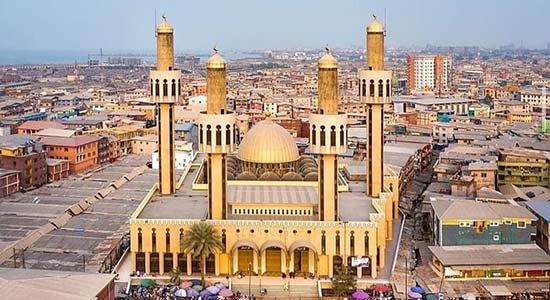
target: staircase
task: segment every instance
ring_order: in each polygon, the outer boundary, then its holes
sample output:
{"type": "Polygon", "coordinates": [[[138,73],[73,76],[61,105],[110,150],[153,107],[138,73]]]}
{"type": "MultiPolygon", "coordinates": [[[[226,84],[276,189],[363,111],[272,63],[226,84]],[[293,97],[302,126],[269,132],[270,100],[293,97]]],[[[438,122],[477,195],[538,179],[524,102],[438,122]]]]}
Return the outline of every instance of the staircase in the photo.
{"type": "MultiPolygon", "coordinates": [[[[274,283],[273,280],[268,280],[271,282],[262,283],[261,289],[267,289],[267,293],[266,298],[275,297],[279,298],[288,297],[295,299],[298,297],[318,297],[317,280],[300,281],[298,284],[295,280],[290,280],[289,290],[285,291],[283,286],[284,282],[282,279],[277,279],[278,283],[274,283]]],[[[248,295],[248,283],[233,283],[232,288],[234,292],[240,291],[244,295],[248,295]]],[[[258,281],[251,285],[251,294],[257,296],[261,295],[258,281]]]]}

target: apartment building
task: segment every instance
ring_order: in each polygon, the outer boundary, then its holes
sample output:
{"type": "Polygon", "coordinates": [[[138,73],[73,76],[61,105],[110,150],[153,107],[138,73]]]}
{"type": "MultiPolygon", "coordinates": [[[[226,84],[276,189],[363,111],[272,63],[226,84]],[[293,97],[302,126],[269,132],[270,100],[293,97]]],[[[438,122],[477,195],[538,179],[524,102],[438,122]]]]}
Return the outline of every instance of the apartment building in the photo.
{"type": "Polygon", "coordinates": [[[444,90],[450,87],[452,83],[452,59],[450,56],[434,55],[417,55],[415,56],[408,56],[407,60],[408,68],[408,75],[409,89],[411,92],[418,91],[433,91],[437,92],[441,90],[444,90]]]}
{"type": "Polygon", "coordinates": [[[0,168],[11,170],[19,171],[19,175],[20,187],[23,189],[29,189],[43,185],[47,182],[46,169],[46,153],[42,150],[42,146],[29,136],[19,135],[9,135],[4,137],[0,137],[0,149],[1,153],[0,158],[0,168]]]}
{"type": "Polygon", "coordinates": [[[71,174],[76,174],[94,167],[98,165],[99,161],[99,138],[92,136],[77,136],[73,137],[43,137],[42,142],[49,158],[69,160],[69,167],[71,174]]]}
{"type": "Polygon", "coordinates": [[[498,151],[498,185],[513,184],[520,187],[531,186],[539,186],[550,187],[550,178],[549,174],[550,166],[550,155],[546,152],[515,147],[513,148],[503,148],[498,151]]]}

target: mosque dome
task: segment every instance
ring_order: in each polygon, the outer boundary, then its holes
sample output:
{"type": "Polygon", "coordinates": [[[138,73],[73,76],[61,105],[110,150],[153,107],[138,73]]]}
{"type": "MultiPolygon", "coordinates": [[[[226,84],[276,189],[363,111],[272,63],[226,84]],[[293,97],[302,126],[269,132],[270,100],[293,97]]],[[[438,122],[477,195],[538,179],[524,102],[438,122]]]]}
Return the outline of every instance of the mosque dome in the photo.
{"type": "Polygon", "coordinates": [[[382,33],[384,32],[384,28],[383,24],[378,21],[375,15],[374,18],[372,22],[367,26],[367,32],[372,33],[382,33]]]}
{"type": "Polygon", "coordinates": [[[318,62],[318,66],[319,68],[328,69],[334,69],[338,67],[338,65],[337,61],[334,57],[330,52],[328,48],[329,47],[325,48],[326,52],[319,60],[318,62]]]}
{"type": "Polygon", "coordinates": [[[167,22],[166,16],[162,16],[163,20],[158,26],[157,29],[157,33],[172,33],[174,30],[172,26],[167,22]]]}
{"type": "Polygon", "coordinates": [[[250,131],[246,133],[240,145],[238,153],[238,158],[243,161],[258,163],[281,163],[294,162],[300,158],[297,146],[293,137],[281,126],[274,123],[269,117],[252,127],[250,131]]]}
{"type": "Polygon", "coordinates": [[[225,60],[223,58],[218,52],[217,48],[215,46],[214,48],[214,53],[208,60],[206,65],[208,69],[224,69],[226,66],[225,60]]]}

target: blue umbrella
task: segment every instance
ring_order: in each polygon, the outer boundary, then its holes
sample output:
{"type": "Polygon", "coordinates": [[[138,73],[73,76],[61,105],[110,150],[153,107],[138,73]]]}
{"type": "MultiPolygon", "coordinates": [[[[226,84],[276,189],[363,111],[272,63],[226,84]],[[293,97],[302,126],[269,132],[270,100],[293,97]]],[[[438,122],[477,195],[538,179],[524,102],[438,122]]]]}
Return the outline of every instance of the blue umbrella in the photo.
{"type": "Polygon", "coordinates": [[[202,284],[201,280],[197,279],[193,279],[189,280],[191,281],[193,286],[196,285],[200,285],[202,284]]]}
{"type": "Polygon", "coordinates": [[[411,291],[421,294],[423,294],[426,292],[423,289],[417,286],[415,286],[411,288],[411,291]]]}
{"type": "Polygon", "coordinates": [[[199,294],[199,296],[203,297],[212,296],[213,294],[209,291],[205,289],[206,290],[201,291],[199,294]]]}
{"type": "Polygon", "coordinates": [[[189,297],[197,297],[199,296],[199,292],[196,290],[191,288],[186,290],[188,298],[189,297]]]}

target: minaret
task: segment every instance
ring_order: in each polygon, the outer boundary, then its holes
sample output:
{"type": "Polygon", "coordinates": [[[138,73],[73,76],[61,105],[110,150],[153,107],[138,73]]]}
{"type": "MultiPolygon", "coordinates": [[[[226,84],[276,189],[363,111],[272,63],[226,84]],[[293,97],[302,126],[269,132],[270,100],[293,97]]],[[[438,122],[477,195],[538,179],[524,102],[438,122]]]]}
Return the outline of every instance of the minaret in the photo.
{"type": "Polygon", "coordinates": [[[345,153],[347,148],[347,134],[346,130],[347,120],[346,114],[338,114],[338,65],[336,60],[330,53],[328,48],[326,48],[326,53],[318,62],[318,82],[319,100],[318,111],[314,114],[310,114],[310,146],[312,153],[318,154],[319,160],[318,195],[319,201],[319,220],[324,221],[336,221],[339,219],[338,210],[338,202],[337,159],[337,155],[345,153]]]}
{"type": "Polygon", "coordinates": [[[227,207],[226,198],[227,177],[226,164],[226,156],[234,150],[236,132],[235,115],[227,111],[226,106],[226,63],[214,46],[214,53],[209,59],[206,64],[207,74],[207,111],[200,114],[198,122],[199,124],[199,150],[207,155],[207,166],[209,210],[209,219],[226,219],[226,211],[227,207]]]}
{"type": "Polygon", "coordinates": [[[157,120],[159,140],[158,141],[159,165],[159,190],[162,195],[169,195],[174,193],[176,184],[175,178],[174,155],[174,103],[176,103],[181,95],[181,89],[180,85],[181,73],[179,70],[174,70],[174,56],[173,27],[167,23],[165,15],[162,22],[157,26],[157,69],[150,71],[150,84],[152,100],[157,104],[157,112],[158,116],[157,120]]]}
{"type": "Polygon", "coordinates": [[[366,128],[367,132],[366,143],[367,162],[366,183],[366,195],[373,197],[378,197],[383,190],[383,148],[384,144],[383,123],[384,114],[383,111],[383,105],[391,102],[391,71],[384,70],[384,39],[385,31],[383,26],[374,15],[374,19],[367,27],[367,63],[365,68],[359,72],[359,76],[360,80],[359,89],[360,98],[362,103],[366,104],[366,128]]]}

